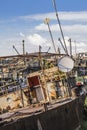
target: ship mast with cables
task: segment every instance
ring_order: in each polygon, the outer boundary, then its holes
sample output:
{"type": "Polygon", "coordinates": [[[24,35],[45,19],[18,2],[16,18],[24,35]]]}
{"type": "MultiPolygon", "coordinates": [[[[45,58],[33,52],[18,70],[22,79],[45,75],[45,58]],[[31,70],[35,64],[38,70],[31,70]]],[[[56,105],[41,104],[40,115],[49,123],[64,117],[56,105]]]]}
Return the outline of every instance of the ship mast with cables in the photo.
{"type": "Polygon", "coordinates": [[[67,55],[68,55],[68,52],[66,44],[64,37],[64,36],[60,22],[60,21],[57,9],[55,0],[52,0],[53,4],[55,10],[58,23],[62,37],[64,45],[63,44],[64,48],[64,49],[67,55]]]}

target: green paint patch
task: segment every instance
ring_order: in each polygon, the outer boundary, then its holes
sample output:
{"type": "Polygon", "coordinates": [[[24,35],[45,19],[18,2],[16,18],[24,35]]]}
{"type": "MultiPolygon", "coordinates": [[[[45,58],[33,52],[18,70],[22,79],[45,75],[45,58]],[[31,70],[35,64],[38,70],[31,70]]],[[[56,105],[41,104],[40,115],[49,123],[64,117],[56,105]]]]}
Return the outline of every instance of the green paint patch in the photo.
{"type": "Polygon", "coordinates": [[[87,130],[87,96],[84,103],[84,116],[83,120],[81,124],[81,128],[78,130],[87,130]]]}
{"type": "Polygon", "coordinates": [[[86,120],[82,122],[81,127],[79,130],[87,130],[87,120],[86,120]]]}

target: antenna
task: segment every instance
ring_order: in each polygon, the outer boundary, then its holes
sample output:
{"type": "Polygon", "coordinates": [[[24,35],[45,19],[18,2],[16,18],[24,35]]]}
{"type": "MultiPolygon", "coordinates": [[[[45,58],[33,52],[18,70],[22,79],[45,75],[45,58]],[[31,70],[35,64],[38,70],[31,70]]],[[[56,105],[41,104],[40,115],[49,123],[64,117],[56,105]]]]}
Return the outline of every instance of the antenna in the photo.
{"type": "Polygon", "coordinates": [[[56,49],[54,41],[51,30],[49,25],[50,19],[48,18],[47,17],[44,21],[44,23],[48,25],[48,27],[51,38],[55,52],[56,52],[56,49]]]}
{"type": "Polygon", "coordinates": [[[68,54],[67,47],[65,41],[64,36],[60,22],[57,10],[56,4],[55,0],[52,0],[53,4],[55,10],[58,23],[61,33],[63,40],[66,52],[66,54],[68,54]]]}

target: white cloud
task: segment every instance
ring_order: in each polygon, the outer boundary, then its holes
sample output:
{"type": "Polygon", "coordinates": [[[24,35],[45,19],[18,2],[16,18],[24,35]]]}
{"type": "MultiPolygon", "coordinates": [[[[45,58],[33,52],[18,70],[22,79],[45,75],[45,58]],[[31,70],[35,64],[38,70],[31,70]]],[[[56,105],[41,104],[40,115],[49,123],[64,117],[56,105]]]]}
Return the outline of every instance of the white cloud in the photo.
{"type": "Polygon", "coordinates": [[[21,31],[19,35],[22,37],[25,37],[25,33],[24,35],[21,31]]]}
{"type": "Polygon", "coordinates": [[[48,31],[48,29],[47,25],[46,25],[43,23],[38,25],[34,28],[37,30],[42,31],[48,31]]]}
{"type": "Polygon", "coordinates": [[[76,33],[78,34],[79,32],[80,34],[83,33],[87,33],[87,25],[76,24],[74,25],[67,25],[63,26],[64,31],[74,34],[73,33],[77,34],[76,33]]]}
{"type": "Polygon", "coordinates": [[[37,46],[40,45],[44,45],[44,44],[46,41],[47,40],[43,38],[38,34],[35,34],[27,36],[27,38],[31,45],[32,44],[37,46]]]}
{"type": "MultiPolygon", "coordinates": [[[[22,44],[21,44],[24,37],[27,51],[32,52],[30,51],[34,52],[34,51],[40,44],[44,49],[48,46],[52,46],[51,47],[52,52],[53,50],[52,42],[50,37],[48,28],[46,24],[44,24],[45,17],[46,18],[50,18],[50,27],[57,47],[59,46],[58,42],[58,38],[61,37],[60,32],[59,25],[58,27],[56,16],[54,12],[52,13],[41,14],[25,16],[21,16],[17,18],[13,18],[13,20],[1,21],[0,20],[1,25],[0,28],[1,32],[0,39],[0,45],[1,55],[6,55],[10,53],[14,54],[12,47],[15,42],[15,45],[19,51],[20,52],[22,52],[22,44]],[[11,24],[8,23],[10,22],[11,24]],[[10,32],[9,30],[10,27],[10,32]],[[19,36],[20,34],[20,38],[19,36]],[[9,50],[8,48],[9,46],[9,50]],[[12,48],[12,52],[11,50],[12,48]]],[[[69,45],[68,38],[71,38],[73,50],[74,50],[75,46],[75,42],[76,40],[77,49],[78,53],[80,51],[86,51],[87,49],[86,45],[87,43],[87,12],[59,12],[59,16],[62,28],[66,42],[68,48],[69,50],[69,45]]],[[[61,49],[62,51],[62,47],[60,45],[61,49]]]]}
{"type": "Polygon", "coordinates": [[[60,19],[63,20],[75,20],[73,21],[77,20],[86,21],[87,19],[87,12],[86,11],[84,12],[60,12],[59,15],[60,19]]]}
{"type": "MultiPolygon", "coordinates": [[[[87,25],[76,24],[74,25],[62,25],[62,30],[68,33],[87,33],[87,25]]],[[[47,25],[43,24],[39,24],[41,25],[36,26],[35,29],[41,31],[48,31],[47,25]]],[[[51,31],[60,31],[59,28],[58,24],[52,24],[54,25],[50,25],[51,31]]]]}
{"type": "MultiPolygon", "coordinates": [[[[60,20],[68,20],[66,21],[71,20],[77,20],[86,21],[87,19],[87,11],[84,12],[84,11],[80,12],[60,12],[58,13],[59,15],[60,20]]],[[[44,21],[46,17],[47,18],[50,18],[52,20],[56,20],[57,19],[56,16],[55,12],[51,12],[53,13],[38,14],[33,15],[21,16],[17,19],[26,20],[39,20],[44,21]]]]}

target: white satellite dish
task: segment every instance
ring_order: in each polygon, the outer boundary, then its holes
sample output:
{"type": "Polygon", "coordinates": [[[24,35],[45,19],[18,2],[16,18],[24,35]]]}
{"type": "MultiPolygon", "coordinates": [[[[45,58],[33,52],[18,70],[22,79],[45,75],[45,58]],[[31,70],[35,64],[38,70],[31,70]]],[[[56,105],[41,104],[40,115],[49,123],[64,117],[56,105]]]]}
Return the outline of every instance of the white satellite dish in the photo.
{"type": "Polygon", "coordinates": [[[63,72],[68,72],[72,70],[74,66],[74,62],[69,56],[66,56],[62,57],[60,60],[59,58],[58,65],[59,69],[63,72]]]}

